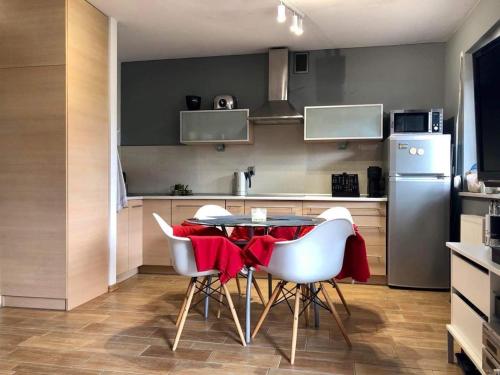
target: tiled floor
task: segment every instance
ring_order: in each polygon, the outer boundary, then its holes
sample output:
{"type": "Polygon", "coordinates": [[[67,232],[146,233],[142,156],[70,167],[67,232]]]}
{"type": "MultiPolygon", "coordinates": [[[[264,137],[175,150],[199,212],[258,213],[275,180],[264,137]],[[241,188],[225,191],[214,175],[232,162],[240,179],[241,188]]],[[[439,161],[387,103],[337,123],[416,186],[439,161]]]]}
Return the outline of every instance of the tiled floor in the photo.
{"type": "MultiPolygon", "coordinates": [[[[431,375],[460,374],[455,365],[447,365],[445,324],[449,318],[449,293],[396,290],[381,286],[353,285],[341,285],[353,314],[348,318],[340,304],[336,305],[349,332],[353,345],[352,350],[348,349],[333,321],[325,310],[321,312],[321,329],[305,328],[304,319],[300,320],[296,362],[292,367],[288,359],[291,342],[292,317],[287,306],[283,304],[272,310],[259,334],[250,346],[243,348],[238,342],[233,323],[227,310],[223,310],[223,316],[218,321],[213,310],[207,322],[201,317],[199,304],[190,314],[177,352],[173,353],[170,348],[176,331],[173,323],[187,284],[187,279],[174,276],[140,275],[126,282],[115,292],[104,295],[69,313],[6,308],[0,310],[0,374],[76,374],[87,375],[166,374],[205,375],[218,374],[319,375],[334,374],[365,375],[426,374],[431,375]]],[[[263,307],[255,297],[252,306],[255,323],[263,307]]],[[[233,298],[240,311],[243,323],[243,299],[239,300],[235,293],[233,298]]],[[[331,289],[330,294],[338,303],[338,298],[331,289]]],[[[230,282],[231,288],[236,293],[234,282],[230,282]]],[[[259,280],[263,289],[265,280],[259,280]]]]}

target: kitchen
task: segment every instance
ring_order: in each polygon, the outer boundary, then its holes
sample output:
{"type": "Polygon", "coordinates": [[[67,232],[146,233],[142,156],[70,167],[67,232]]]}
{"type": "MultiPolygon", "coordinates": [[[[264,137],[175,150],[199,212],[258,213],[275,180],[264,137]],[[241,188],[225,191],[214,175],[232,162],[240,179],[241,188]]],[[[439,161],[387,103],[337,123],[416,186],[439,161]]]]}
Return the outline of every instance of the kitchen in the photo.
{"type": "MultiPolygon", "coordinates": [[[[5,339],[5,349],[0,348],[0,373],[31,373],[67,371],[192,374],[216,368],[214,373],[297,374],[346,373],[350,374],[467,373],[466,366],[475,366],[482,374],[489,359],[481,359],[482,323],[493,316],[494,302],[476,299],[450,268],[473,275],[467,265],[479,263],[479,270],[487,269],[493,292],[496,288],[495,269],[473,259],[478,251],[459,245],[473,242],[484,249],[484,214],[497,212],[487,204],[496,197],[494,188],[481,187],[472,166],[476,161],[476,137],[471,135],[471,65],[459,55],[477,50],[476,44],[494,36],[500,12],[496,0],[427,2],[419,8],[413,0],[398,0],[392,4],[368,0],[356,5],[262,0],[254,3],[221,4],[219,11],[201,2],[140,4],[136,1],[28,0],[29,5],[5,6],[10,33],[20,13],[51,20],[57,40],[44,48],[57,57],[52,60],[37,48],[22,56],[5,40],[8,52],[0,67],[11,90],[1,90],[6,115],[0,122],[6,126],[2,146],[6,169],[1,197],[9,214],[0,224],[5,246],[0,247],[0,340],[5,339]],[[227,284],[229,312],[217,306],[224,289],[207,276],[196,289],[212,298],[195,297],[193,310],[183,313],[190,290],[187,277],[177,276],[171,241],[155,214],[176,232],[196,222],[197,212],[208,205],[220,206],[237,220],[247,220],[264,208],[267,220],[301,220],[308,225],[330,209],[345,208],[363,241],[364,255],[371,277],[366,281],[348,277],[315,290],[315,282],[301,291],[306,326],[294,319],[285,306],[265,306],[282,282],[270,272],[248,268],[227,284]],[[46,102],[61,125],[56,137],[48,133],[51,155],[37,150],[49,178],[36,168],[28,148],[13,148],[28,134],[37,145],[41,133],[8,129],[9,120],[23,115],[9,111],[15,99],[44,115],[44,102],[25,94],[34,90],[27,74],[21,84],[16,69],[56,69],[67,65],[68,73],[57,72],[57,93],[69,93],[46,102]],[[24,236],[22,207],[39,206],[29,225],[43,224],[33,237],[24,236]],[[98,83],[88,66],[96,66],[92,53],[101,58],[101,84],[90,89],[79,76],[98,83]],[[107,127],[80,132],[83,112],[107,127]],[[87,47],[89,33],[79,16],[92,17],[94,40],[87,47]],[[456,314],[463,304],[482,319],[456,314]],[[416,21],[424,16],[440,23],[430,28],[416,21]],[[16,174],[20,164],[30,169],[27,180],[16,174]],[[52,359],[44,366],[35,358],[50,354],[52,359]],[[15,188],[23,181],[24,186],[40,186],[40,190],[15,188]],[[374,13],[382,21],[377,25],[369,24],[374,13]],[[72,53],[90,51],[75,60],[72,53]],[[76,65],[88,58],[92,65],[76,65]],[[414,187],[426,180],[429,187],[414,187]],[[473,193],[475,183],[483,193],[473,193]],[[215,37],[224,31],[228,38],[215,37]]],[[[37,22],[22,29],[30,39],[37,22]]],[[[225,222],[214,227],[226,231],[233,224],[225,222]]]]}

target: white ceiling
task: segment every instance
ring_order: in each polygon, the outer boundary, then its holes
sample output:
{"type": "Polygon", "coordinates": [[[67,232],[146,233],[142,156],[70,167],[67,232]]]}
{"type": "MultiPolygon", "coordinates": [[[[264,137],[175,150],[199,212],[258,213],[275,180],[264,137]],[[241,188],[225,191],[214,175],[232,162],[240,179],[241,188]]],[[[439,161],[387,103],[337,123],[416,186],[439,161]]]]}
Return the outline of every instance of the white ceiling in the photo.
{"type": "Polygon", "coordinates": [[[277,0],[88,0],[106,14],[117,19],[119,23],[119,57],[121,61],[243,54],[262,52],[273,46],[286,46],[293,50],[306,50],[408,44],[446,41],[460,25],[479,0],[293,0],[286,2],[305,14],[304,33],[300,38],[289,31],[290,13],[286,24],[277,24],[276,15],[277,0]]]}

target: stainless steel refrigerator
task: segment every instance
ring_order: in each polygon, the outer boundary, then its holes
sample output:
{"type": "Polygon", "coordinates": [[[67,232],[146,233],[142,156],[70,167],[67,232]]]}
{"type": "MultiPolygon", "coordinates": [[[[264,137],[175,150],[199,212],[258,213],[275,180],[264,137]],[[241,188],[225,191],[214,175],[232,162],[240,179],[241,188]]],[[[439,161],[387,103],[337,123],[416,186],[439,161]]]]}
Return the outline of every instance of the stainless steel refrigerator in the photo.
{"type": "Polygon", "coordinates": [[[445,243],[449,237],[450,207],[450,193],[451,189],[450,174],[451,135],[421,134],[397,134],[389,137],[386,141],[386,151],[388,155],[388,273],[388,284],[392,286],[416,288],[448,289],[450,281],[449,253],[446,248],[445,243]]]}

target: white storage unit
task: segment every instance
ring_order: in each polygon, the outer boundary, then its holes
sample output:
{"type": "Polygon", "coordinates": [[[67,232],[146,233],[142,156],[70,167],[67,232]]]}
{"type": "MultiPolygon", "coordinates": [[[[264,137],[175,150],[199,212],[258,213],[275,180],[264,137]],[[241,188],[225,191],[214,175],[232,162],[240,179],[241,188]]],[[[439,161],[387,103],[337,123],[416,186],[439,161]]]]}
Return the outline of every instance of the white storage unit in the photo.
{"type": "Polygon", "coordinates": [[[468,215],[462,214],[460,224],[460,243],[479,244],[484,244],[484,217],[476,215],[468,215]]]}
{"type": "Polygon", "coordinates": [[[448,335],[448,359],[451,363],[454,359],[454,342],[455,340],[473,362],[481,373],[485,374],[483,368],[483,326],[484,322],[498,323],[498,319],[495,315],[495,296],[500,293],[500,265],[491,261],[491,249],[481,244],[455,243],[448,242],[447,245],[451,252],[451,323],[447,325],[448,335]]]}
{"type": "Polygon", "coordinates": [[[304,108],[304,140],[310,142],[344,141],[351,140],[382,140],[383,136],[383,104],[367,104],[365,105],[348,105],[326,106],[309,106],[304,108]]]}
{"type": "Polygon", "coordinates": [[[209,143],[222,144],[228,143],[237,144],[249,144],[253,142],[252,129],[248,119],[249,113],[249,109],[238,109],[234,110],[212,110],[180,111],[180,143],[185,144],[211,144],[209,143]]]}

